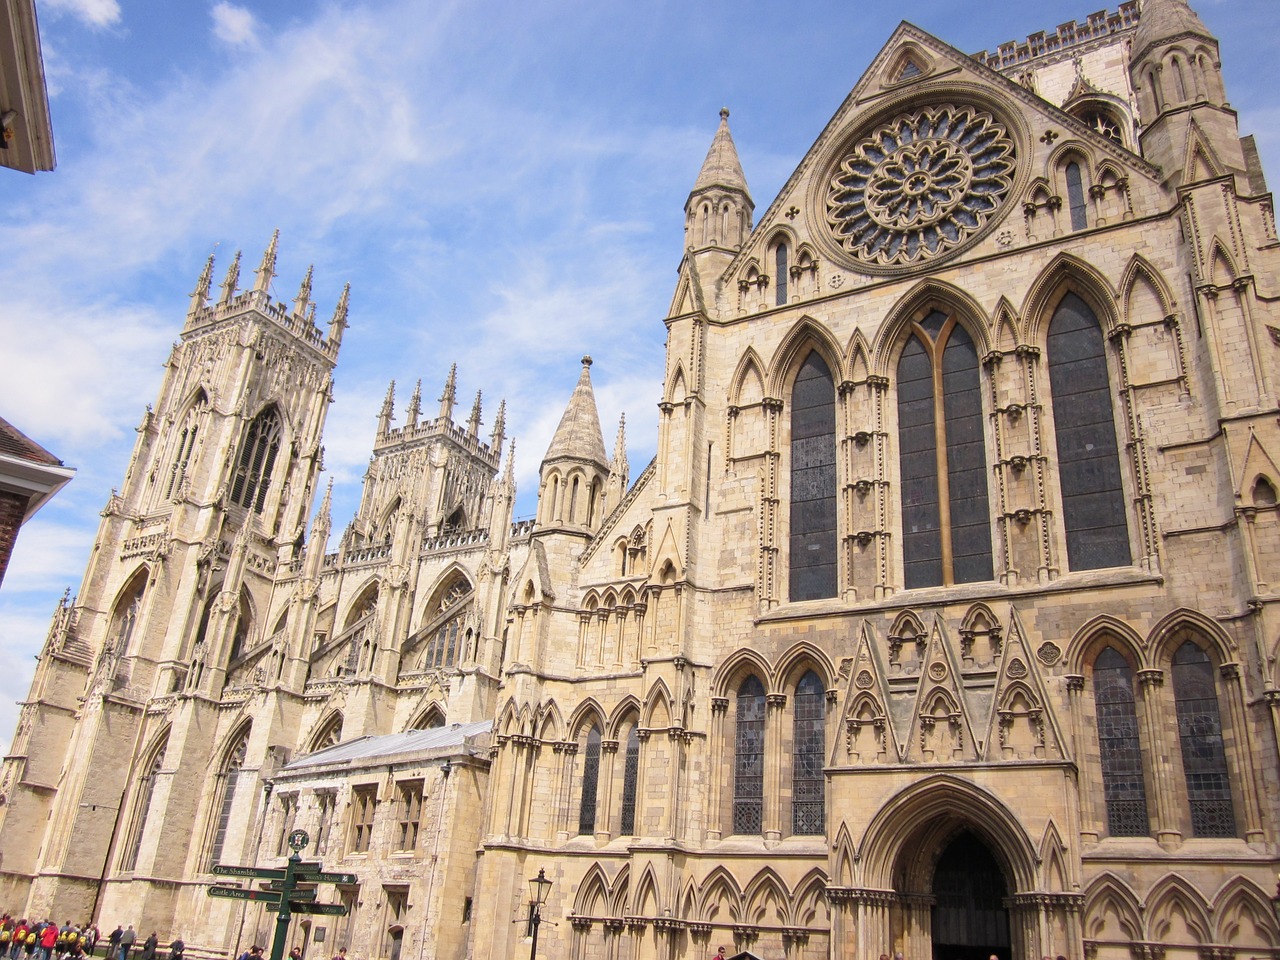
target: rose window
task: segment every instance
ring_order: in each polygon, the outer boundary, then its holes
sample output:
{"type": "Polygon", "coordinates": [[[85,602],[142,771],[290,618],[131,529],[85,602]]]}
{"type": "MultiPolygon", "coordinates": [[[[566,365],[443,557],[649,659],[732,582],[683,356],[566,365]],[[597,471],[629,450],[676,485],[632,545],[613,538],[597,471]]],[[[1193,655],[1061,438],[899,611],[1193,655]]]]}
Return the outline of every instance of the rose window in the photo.
{"type": "Polygon", "coordinates": [[[1011,191],[1015,165],[1015,145],[1003,125],[989,114],[971,106],[942,105],[900,115],[859,140],[838,166],[826,196],[826,212],[836,240],[858,259],[875,266],[912,265],[956,247],[983,228],[1011,191]]]}

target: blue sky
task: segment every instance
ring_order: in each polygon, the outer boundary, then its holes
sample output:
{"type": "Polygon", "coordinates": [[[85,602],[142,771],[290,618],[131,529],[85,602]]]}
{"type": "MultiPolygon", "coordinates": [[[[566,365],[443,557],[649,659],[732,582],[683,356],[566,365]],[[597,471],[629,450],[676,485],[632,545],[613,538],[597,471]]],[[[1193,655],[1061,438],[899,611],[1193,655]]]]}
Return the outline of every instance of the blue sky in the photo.
{"type": "MultiPolygon", "coordinates": [[[[762,212],[899,20],[905,17],[969,53],[1089,14],[1095,7],[1036,1],[1000,4],[931,0],[901,4],[572,0],[277,2],[186,0],[37,0],[58,156],[58,171],[33,177],[3,172],[5,215],[0,222],[0,341],[6,345],[0,412],[79,470],[76,479],[24,529],[0,594],[0,739],[12,728],[55,602],[67,586],[76,593],[104,501],[123,476],[144,404],[152,401],[204,259],[215,252],[219,282],[237,248],[254,267],[273,229],[282,231],[275,297],[291,302],[308,264],[314,264],[318,317],[327,320],[344,282],[352,283],[352,307],[326,433],[326,463],[335,481],[338,530],[354,510],[381,400],[391,377],[400,383],[399,412],[419,377],[429,411],[452,361],[457,361],[463,417],[477,388],[485,391],[485,433],[499,398],[508,400],[508,432],[517,438],[518,514],[532,513],[538,463],[588,352],[607,443],[625,410],[633,473],[652,457],[662,369],[663,323],[682,249],[682,208],[724,106],[732,108],[731,126],[758,209],[762,212]]],[[[1280,177],[1280,33],[1274,29],[1274,0],[1200,0],[1196,8],[1221,41],[1227,89],[1245,132],[1256,134],[1273,181],[1280,177]]]]}

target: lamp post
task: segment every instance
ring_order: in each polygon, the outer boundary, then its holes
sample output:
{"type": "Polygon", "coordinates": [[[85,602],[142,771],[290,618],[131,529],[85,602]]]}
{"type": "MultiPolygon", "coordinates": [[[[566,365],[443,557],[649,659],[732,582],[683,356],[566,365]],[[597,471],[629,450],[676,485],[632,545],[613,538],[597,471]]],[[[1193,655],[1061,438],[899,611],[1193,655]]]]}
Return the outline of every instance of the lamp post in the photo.
{"type": "Polygon", "coordinates": [[[546,878],[544,869],[540,868],[537,877],[529,880],[531,895],[529,920],[532,932],[530,960],[536,960],[536,954],[539,926],[541,922],[540,909],[545,902],[553,882],[546,878]]]}

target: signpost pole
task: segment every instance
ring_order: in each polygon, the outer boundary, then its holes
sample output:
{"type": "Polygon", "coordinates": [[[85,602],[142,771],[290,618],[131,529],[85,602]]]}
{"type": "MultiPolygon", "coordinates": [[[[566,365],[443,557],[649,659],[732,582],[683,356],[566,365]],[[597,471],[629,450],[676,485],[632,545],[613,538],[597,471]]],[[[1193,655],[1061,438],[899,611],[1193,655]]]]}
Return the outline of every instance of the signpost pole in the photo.
{"type": "Polygon", "coordinates": [[[305,831],[295,830],[289,836],[288,843],[293,852],[289,858],[281,891],[281,899],[271,951],[270,960],[283,960],[291,922],[290,901],[296,885],[295,872],[302,860],[298,852],[308,844],[309,838],[305,831]]]}

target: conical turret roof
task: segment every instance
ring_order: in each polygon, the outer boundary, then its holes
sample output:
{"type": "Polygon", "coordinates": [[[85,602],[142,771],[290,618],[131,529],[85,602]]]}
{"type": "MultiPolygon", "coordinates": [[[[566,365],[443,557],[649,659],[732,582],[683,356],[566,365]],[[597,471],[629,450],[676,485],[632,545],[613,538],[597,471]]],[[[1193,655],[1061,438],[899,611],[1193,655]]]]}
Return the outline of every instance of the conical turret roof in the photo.
{"type": "Polygon", "coordinates": [[[1137,60],[1154,44],[1188,35],[1193,35],[1216,40],[1186,0],[1142,0],[1140,11],[1140,20],[1132,41],[1133,59],[1137,60]]]}
{"type": "Polygon", "coordinates": [[[736,190],[749,195],[748,187],[728,125],[729,110],[725,108],[720,111],[721,120],[690,196],[703,190],[714,187],[736,190]]]}
{"type": "Polygon", "coordinates": [[[571,458],[590,461],[607,469],[608,465],[600,422],[589,371],[592,362],[590,357],[583,357],[581,375],[558,426],[544,458],[544,463],[563,458],[571,458]]]}

